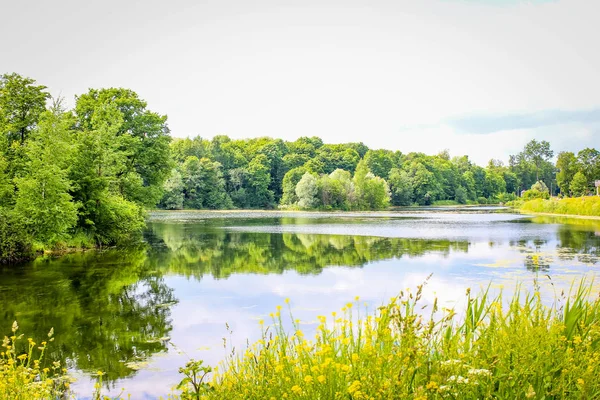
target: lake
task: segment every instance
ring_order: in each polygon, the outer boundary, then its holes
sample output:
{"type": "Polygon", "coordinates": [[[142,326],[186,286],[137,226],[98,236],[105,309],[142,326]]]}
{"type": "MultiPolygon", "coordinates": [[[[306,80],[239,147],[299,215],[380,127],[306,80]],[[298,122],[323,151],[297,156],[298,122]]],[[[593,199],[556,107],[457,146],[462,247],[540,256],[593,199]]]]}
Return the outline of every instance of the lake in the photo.
{"type": "Polygon", "coordinates": [[[523,291],[538,285],[549,296],[568,287],[574,279],[593,278],[600,264],[600,221],[527,216],[492,207],[420,208],[392,212],[350,213],[254,212],[152,212],[143,245],[125,250],[90,251],[53,258],[39,258],[27,265],[0,269],[0,327],[7,336],[13,321],[18,320],[21,332],[41,341],[53,326],[56,338],[48,353],[49,359],[61,361],[79,381],[73,387],[79,398],[90,398],[94,386],[93,374],[99,370],[105,372],[106,391],[116,396],[123,388],[136,399],[153,399],[167,394],[180,378],[178,370],[189,358],[202,359],[213,366],[231,352],[232,345],[239,350],[260,336],[259,320],[270,321],[269,314],[290,297],[293,316],[301,320],[307,335],[316,325],[317,315],[328,315],[360,295],[361,308],[374,309],[403,289],[415,288],[430,276],[425,289],[425,302],[437,296],[445,307],[458,307],[467,287],[475,292],[491,284],[492,291],[513,291],[520,282],[523,291]]]}

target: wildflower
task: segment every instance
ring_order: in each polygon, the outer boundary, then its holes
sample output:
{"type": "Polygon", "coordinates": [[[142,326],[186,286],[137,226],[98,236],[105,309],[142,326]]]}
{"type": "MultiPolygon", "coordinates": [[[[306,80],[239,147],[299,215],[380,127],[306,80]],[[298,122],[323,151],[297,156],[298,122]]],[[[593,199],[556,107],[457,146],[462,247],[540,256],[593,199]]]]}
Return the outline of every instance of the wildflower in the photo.
{"type": "Polygon", "coordinates": [[[276,307],[277,311],[281,311],[282,307],[281,305],[277,305],[276,307]]]}
{"type": "Polygon", "coordinates": [[[583,379],[579,378],[578,380],[577,378],[577,384],[581,386],[582,386],[586,383],[585,382],[583,379]]]}
{"type": "Polygon", "coordinates": [[[12,332],[14,333],[19,329],[17,321],[14,321],[12,325],[12,332]]]}
{"type": "Polygon", "coordinates": [[[304,379],[304,381],[308,384],[312,383],[313,379],[314,378],[310,375],[307,375],[304,379]]]}
{"type": "Polygon", "coordinates": [[[576,344],[580,344],[582,341],[581,336],[575,336],[573,340],[573,343],[576,344]]]}
{"type": "Polygon", "coordinates": [[[262,319],[259,320],[259,325],[264,325],[264,320],[262,319]]]}
{"type": "Polygon", "coordinates": [[[491,376],[491,372],[489,370],[485,369],[472,369],[468,370],[467,374],[471,376],[484,376],[488,377],[491,376]]]}
{"type": "Polygon", "coordinates": [[[348,392],[351,396],[352,395],[360,390],[361,386],[361,382],[357,380],[354,380],[350,386],[349,385],[348,392]]]}
{"type": "Polygon", "coordinates": [[[426,385],[426,389],[430,390],[434,390],[438,388],[438,386],[436,382],[432,381],[426,385]]]}
{"type": "Polygon", "coordinates": [[[290,299],[289,298],[285,298],[285,300],[284,300],[286,304],[289,304],[290,303],[290,299]]]}
{"type": "Polygon", "coordinates": [[[352,360],[353,362],[357,362],[359,359],[359,358],[358,354],[354,353],[352,355],[352,360]]]}
{"type": "Polygon", "coordinates": [[[532,398],[536,396],[536,393],[533,388],[531,384],[530,383],[528,390],[528,391],[525,395],[526,398],[532,398]]]}
{"type": "Polygon", "coordinates": [[[320,383],[324,383],[326,381],[326,377],[323,375],[321,375],[317,377],[317,379],[319,382],[320,383]]]}
{"type": "Polygon", "coordinates": [[[452,359],[454,360],[450,360],[442,361],[441,364],[443,366],[450,366],[463,363],[462,362],[461,360],[452,359]]]}
{"type": "Polygon", "coordinates": [[[295,385],[290,389],[296,394],[300,394],[302,391],[301,387],[297,385],[295,385]]]}

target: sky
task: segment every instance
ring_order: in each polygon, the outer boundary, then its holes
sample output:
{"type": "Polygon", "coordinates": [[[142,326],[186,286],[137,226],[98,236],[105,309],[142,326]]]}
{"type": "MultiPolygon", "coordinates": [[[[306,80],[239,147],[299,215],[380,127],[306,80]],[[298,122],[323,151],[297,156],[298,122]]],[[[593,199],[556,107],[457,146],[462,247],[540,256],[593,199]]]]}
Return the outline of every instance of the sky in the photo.
{"type": "Polygon", "coordinates": [[[452,155],[467,155],[480,165],[492,158],[507,161],[509,155],[518,153],[530,139],[548,140],[555,151],[577,151],[585,147],[600,147],[600,58],[597,19],[600,3],[594,0],[533,1],[503,0],[295,0],[215,0],[129,1],[23,0],[3,3],[0,30],[0,73],[17,72],[46,85],[54,96],[63,96],[69,106],[74,104],[74,97],[90,88],[126,87],[138,92],[152,110],[167,115],[172,136],[210,138],[221,133],[234,138],[265,136],[293,140],[301,136],[318,136],[328,143],[361,141],[370,147],[434,154],[447,148],[452,155]]]}

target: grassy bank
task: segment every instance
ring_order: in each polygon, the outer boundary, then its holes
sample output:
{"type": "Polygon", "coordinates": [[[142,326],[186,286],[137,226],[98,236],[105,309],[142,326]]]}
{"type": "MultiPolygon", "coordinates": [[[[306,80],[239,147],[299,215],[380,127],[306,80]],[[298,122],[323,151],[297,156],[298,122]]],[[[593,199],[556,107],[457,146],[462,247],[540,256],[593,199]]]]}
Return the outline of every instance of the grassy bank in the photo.
{"type": "MultiPolygon", "coordinates": [[[[459,315],[455,310],[438,307],[437,301],[425,307],[421,299],[422,285],[414,292],[404,292],[372,314],[366,312],[357,298],[337,313],[319,317],[315,336],[307,339],[300,321],[294,319],[290,311],[278,305],[269,322],[259,321],[263,337],[242,353],[235,352],[214,370],[192,360],[180,370],[183,376],[178,397],[184,399],[421,399],[592,399],[600,397],[600,302],[592,284],[587,282],[574,289],[571,296],[559,295],[551,306],[544,305],[538,293],[516,295],[509,299],[490,296],[486,291],[474,297],[468,290],[465,296],[466,307],[459,315]],[[282,328],[291,322],[291,329],[282,328]]],[[[46,390],[51,396],[56,385],[44,378],[46,388],[39,387],[34,376],[45,372],[34,366],[14,368],[27,362],[31,357],[22,357],[14,353],[0,358],[0,394],[26,393],[30,390],[46,390]]],[[[5,346],[16,338],[16,332],[12,339],[5,339],[5,346]]]]}
{"type": "Polygon", "coordinates": [[[421,287],[413,294],[403,293],[373,315],[360,311],[358,301],[349,304],[339,313],[320,317],[315,339],[306,338],[298,321],[293,321],[293,331],[285,331],[282,327],[281,307],[272,316],[273,322],[270,326],[262,325],[263,337],[242,355],[234,355],[218,368],[209,383],[196,385],[195,391],[203,399],[430,399],[533,398],[590,399],[600,397],[600,300],[589,300],[592,290],[591,285],[582,285],[571,299],[557,299],[553,307],[544,306],[538,294],[517,295],[505,303],[501,297],[491,298],[485,293],[475,297],[467,293],[465,318],[458,317],[454,310],[439,309],[435,303],[428,310],[428,316],[422,316],[421,287]]]}
{"type": "Polygon", "coordinates": [[[589,197],[584,197],[557,199],[553,198],[548,200],[541,199],[537,199],[525,202],[520,206],[520,210],[524,212],[563,215],[574,215],[585,216],[600,217],[600,197],[596,196],[587,196],[589,197]]]}

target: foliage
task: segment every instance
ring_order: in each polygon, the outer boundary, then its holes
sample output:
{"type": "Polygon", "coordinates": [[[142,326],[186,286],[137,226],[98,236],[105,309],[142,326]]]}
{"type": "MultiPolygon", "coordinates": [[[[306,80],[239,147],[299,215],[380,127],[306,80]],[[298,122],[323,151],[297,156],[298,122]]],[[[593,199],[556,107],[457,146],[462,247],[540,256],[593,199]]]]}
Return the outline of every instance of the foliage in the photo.
{"type": "Polygon", "coordinates": [[[12,336],[5,336],[2,345],[2,351],[0,355],[0,398],[5,399],[55,399],[62,398],[70,386],[71,378],[66,376],[67,370],[61,367],[59,362],[52,363],[50,367],[43,365],[47,364],[45,357],[49,342],[54,341],[54,332],[52,328],[46,337],[39,345],[30,338],[24,340],[23,335],[18,333],[19,327],[16,321],[12,325],[12,336]]]}
{"type": "Polygon", "coordinates": [[[27,260],[33,255],[31,238],[26,232],[19,222],[14,216],[15,215],[0,206],[0,264],[14,263],[27,260]]]}
{"type": "Polygon", "coordinates": [[[556,177],[557,183],[560,189],[562,194],[569,194],[571,190],[570,189],[571,182],[578,169],[577,160],[575,156],[572,152],[560,152],[557,161],[556,166],[558,170],[556,177]]]}
{"type": "Polygon", "coordinates": [[[146,102],[142,99],[132,90],[120,88],[91,89],[86,93],[77,97],[75,111],[78,127],[82,130],[94,130],[106,117],[109,124],[114,124],[113,116],[106,112],[107,107],[116,110],[122,122],[116,128],[115,136],[116,150],[123,155],[121,169],[116,177],[119,182],[121,193],[126,199],[142,205],[153,206],[159,201],[162,194],[160,188],[169,175],[171,168],[170,162],[169,131],[166,123],[167,117],[148,110],[146,102]]]}
{"type": "Polygon", "coordinates": [[[49,97],[46,86],[40,85],[35,85],[36,81],[33,79],[21,76],[15,73],[0,75],[0,134],[5,135],[8,141],[9,148],[14,141],[23,144],[29,134],[35,127],[40,116],[46,110],[46,102],[49,97]]]}
{"type": "Polygon", "coordinates": [[[213,374],[210,391],[196,392],[199,399],[327,398],[333,399],[406,398],[414,399],[547,398],[594,398],[600,390],[598,354],[600,350],[600,299],[591,297],[593,286],[583,281],[568,297],[557,298],[552,306],[546,306],[538,293],[515,294],[505,308],[502,295],[493,298],[487,290],[473,297],[468,289],[465,298],[466,310],[439,308],[437,301],[422,306],[423,284],[413,293],[404,291],[373,313],[360,310],[359,299],[343,308],[340,314],[332,313],[331,317],[320,316],[314,340],[306,338],[299,320],[294,320],[290,312],[292,331],[285,329],[280,305],[272,315],[272,324],[267,326],[261,321],[262,338],[240,355],[235,354],[226,359],[213,374]]]}
{"type": "Polygon", "coordinates": [[[525,212],[559,214],[570,215],[593,216],[600,217],[600,197],[596,196],[590,196],[588,197],[553,199],[547,200],[539,199],[525,202],[520,208],[520,209],[525,212]]]}
{"type": "Polygon", "coordinates": [[[45,86],[36,85],[35,80],[15,74],[0,75],[0,222],[4,228],[0,234],[0,261],[11,262],[26,259],[31,255],[31,248],[46,250],[74,245],[110,245],[127,242],[138,237],[145,224],[142,206],[154,206],[162,196],[163,185],[171,170],[169,135],[165,117],[147,110],[145,102],[133,91],[126,89],[93,89],[77,98],[74,110],[70,111],[63,108],[62,99],[56,99],[47,107],[46,102],[49,97],[45,86]]]}
{"type": "Polygon", "coordinates": [[[310,173],[306,172],[296,186],[295,190],[298,201],[298,205],[303,208],[313,208],[317,203],[317,196],[318,190],[317,181],[315,177],[310,173]]]}
{"type": "Polygon", "coordinates": [[[533,185],[532,185],[531,189],[524,192],[522,197],[526,201],[534,199],[547,199],[550,197],[548,188],[543,181],[538,181],[533,185]]]}
{"type": "Polygon", "coordinates": [[[570,185],[570,188],[573,196],[582,196],[588,193],[588,181],[585,176],[582,172],[577,172],[574,176],[570,185]]]}
{"type": "Polygon", "coordinates": [[[55,111],[42,114],[39,125],[25,145],[25,154],[27,158],[24,176],[16,179],[17,194],[14,210],[16,216],[21,222],[24,228],[39,242],[51,245],[68,237],[71,230],[77,222],[77,211],[79,204],[74,202],[69,192],[72,188],[72,184],[68,177],[70,164],[74,147],[72,141],[73,133],[70,129],[72,121],[69,115],[55,111]]]}

